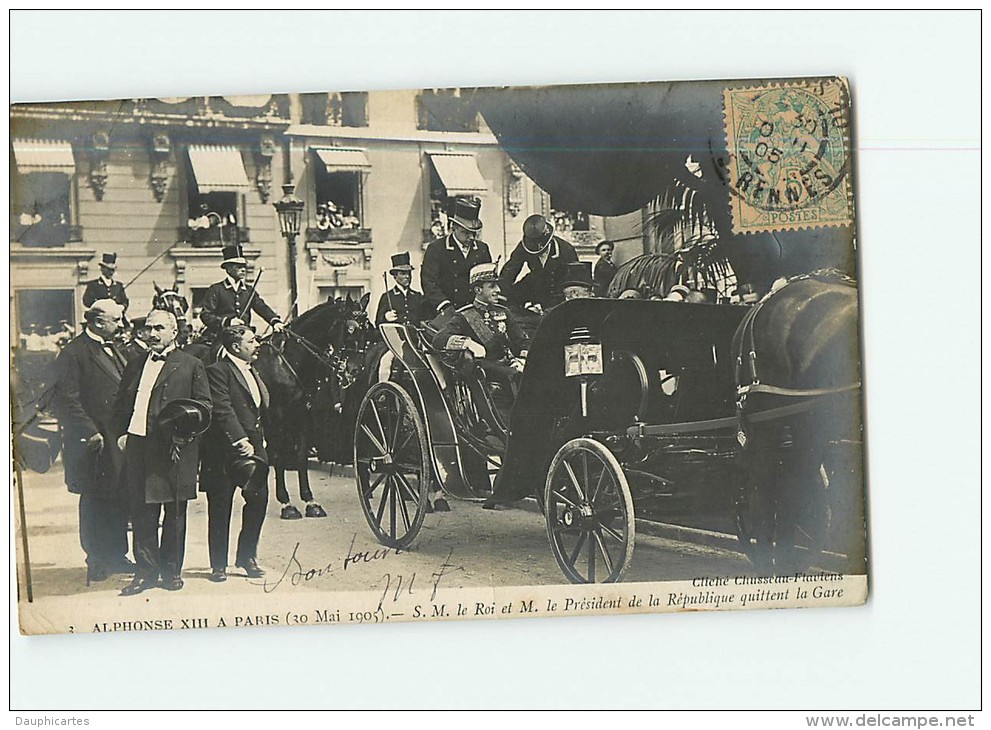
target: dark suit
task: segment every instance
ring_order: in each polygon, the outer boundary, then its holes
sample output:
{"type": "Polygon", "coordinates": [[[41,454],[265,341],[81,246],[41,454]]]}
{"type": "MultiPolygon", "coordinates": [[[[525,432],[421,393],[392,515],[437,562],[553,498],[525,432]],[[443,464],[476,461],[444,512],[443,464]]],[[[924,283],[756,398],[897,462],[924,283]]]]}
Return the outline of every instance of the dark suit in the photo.
{"type": "Polygon", "coordinates": [[[235,318],[240,318],[246,324],[251,325],[252,312],[257,313],[268,325],[280,320],[279,315],[267,305],[256,291],[252,296],[251,287],[243,282],[236,292],[227,279],[210,286],[204,297],[200,318],[207,330],[215,336],[235,318]]]}
{"type": "MultiPolygon", "coordinates": [[[[149,403],[146,436],[129,435],[125,450],[125,467],[130,498],[135,558],[137,565],[136,577],[153,580],[159,576],[176,577],[180,576],[184,555],[187,500],[195,499],[199,460],[199,438],[183,446],[175,463],[171,456],[172,438],[157,425],[157,415],[168,402],[181,398],[190,398],[211,405],[210,391],[204,366],[201,361],[179,350],[171,350],[153,384],[149,403]],[[159,541],[158,526],[163,504],[165,515],[159,541]]],[[[114,407],[114,437],[127,433],[134,409],[142,372],[151,354],[130,361],[125,369],[114,407]]]]}
{"type": "Polygon", "coordinates": [[[593,272],[594,292],[596,297],[606,297],[609,286],[617,271],[617,267],[610,261],[604,260],[600,258],[596,261],[593,272]]]}
{"type": "Polygon", "coordinates": [[[445,237],[436,239],[429,244],[425,252],[422,264],[421,279],[426,305],[429,309],[424,316],[435,314],[443,303],[449,302],[456,307],[464,306],[473,300],[473,294],[469,282],[470,268],[483,263],[492,263],[491,255],[487,244],[477,239],[469,250],[466,258],[458,244],[453,239],[453,233],[445,237]]]}
{"type": "Polygon", "coordinates": [[[376,327],[386,322],[385,313],[390,310],[397,312],[398,318],[395,322],[399,324],[405,324],[412,323],[418,325],[424,319],[428,319],[433,316],[433,312],[424,313],[424,298],[422,294],[411,289],[404,293],[397,285],[382,295],[379,301],[375,322],[376,327]],[[424,316],[429,313],[430,317],[424,316]]]}
{"type": "Polygon", "coordinates": [[[128,550],[126,531],[127,501],[121,478],[122,455],[117,447],[112,421],[113,405],[125,364],[124,357],[112,343],[105,347],[85,333],[69,341],[55,361],[56,382],[52,404],[61,426],[64,442],[63,456],[65,483],[71,493],[79,494],[79,519],[80,541],[89,565],[111,565],[121,562],[128,550]],[[103,435],[103,447],[98,450],[87,448],[86,441],[97,434],[103,435]]]}
{"type": "Polygon", "coordinates": [[[129,303],[123,284],[112,279],[111,285],[107,286],[101,278],[87,282],[82,298],[83,305],[88,308],[92,306],[94,302],[99,300],[110,299],[118,303],[126,310],[129,303]]]}
{"type": "Polygon", "coordinates": [[[235,486],[226,474],[226,467],[238,455],[232,445],[246,437],[253,447],[256,456],[267,464],[263,467],[259,466],[242,492],[245,501],[235,563],[241,563],[255,558],[268,500],[268,461],[264,441],[264,426],[269,400],[267,388],[252,367],[252,373],[262,401],[260,406],[256,405],[244,375],[227,355],[207,368],[213,404],[213,420],[205,438],[200,489],[207,493],[209,550],[212,570],[226,569],[228,562],[230,526],[235,486]]]}
{"type": "Polygon", "coordinates": [[[564,302],[563,282],[567,269],[567,265],[578,260],[577,253],[571,244],[555,236],[550,243],[546,262],[541,264],[539,255],[528,253],[520,242],[513,251],[500,276],[502,289],[511,303],[522,305],[528,302],[539,303],[545,310],[564,302]],[[525,264],[529,270],[520,281],[516,281],[523,269],[525,264]]]}

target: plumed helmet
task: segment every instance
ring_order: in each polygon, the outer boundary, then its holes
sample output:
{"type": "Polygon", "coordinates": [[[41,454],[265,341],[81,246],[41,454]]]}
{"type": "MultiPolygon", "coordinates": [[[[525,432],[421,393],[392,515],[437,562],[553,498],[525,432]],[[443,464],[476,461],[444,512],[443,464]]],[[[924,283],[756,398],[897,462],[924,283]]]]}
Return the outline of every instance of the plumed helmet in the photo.
{"type": "Polygon", "coordinates": [[[157,420],[158,426],[174,438],[185,439],[192,439],[202,434],[209,428],[211,420],[210,408],[201,402],[191,399],[176,399],[166,404],[159,413],[157,420]]]}

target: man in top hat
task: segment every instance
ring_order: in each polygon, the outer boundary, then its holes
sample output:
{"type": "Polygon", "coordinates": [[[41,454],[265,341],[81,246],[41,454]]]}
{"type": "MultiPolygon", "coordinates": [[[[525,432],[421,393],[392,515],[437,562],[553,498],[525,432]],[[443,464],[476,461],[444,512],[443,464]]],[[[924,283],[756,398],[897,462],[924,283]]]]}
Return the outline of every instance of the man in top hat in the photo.
{"type": "Polygon", "coordinates": [[[223,247],[223,260],[221,264],[227,275],[225,279],[210,286],[205,295],[200,316],[209,336],[216,338],[222,329],[229,326],[242,324],[251,325],[252,312],[257,314],[276,331],[280,331],[283,327],[280,316],[267,305],[258,293],[246,283],[248,261],[243,256],[242,246],[236,244],[223,247]]]}
{"type": "Polygon", "coordinates": [[[65,482],[70,492],[79,495],[79,535],[81,545],[87,556],[87,582],[100,581],[117,572],[133,572],[134,565],[127,560],[127,500],[121,479],[122,455],[116,443],[112,420],[114,401],[125,365],[124,357],[114,344],[113,337],[121,325],[123,308],[112,299],[96,300],[84,314],[85,330],[66,345],[55,361],[55,389],[52,404],[63,433],[64,448],[63,457],[65,482]]]}
{"type": "Polygon", "coordinates": [[[481,202],[476,198],[456,197],[454,203],[453,214],[450,219],[452,231],[447,235],[436,239],[429,244],[424,254],[421,278],[428,313],[439,313],[450,307],[461,307],[470,303],[473,297],[469,281],[472,267],[492,261],[488,245],[477,237],[483,225],[479,217],[481,202]]]}
{"type": "Polygon", "coordinates": [[[82,298],[83,305],[91,308],[96,301],[109,299],[117,302],[126,312],[129,302],[123,284],[113,279],[117,268],[117,253],[103,253],[99,265],[101,276],[87,283],[82,298]]]}
{"type": "Polygon", "coordinates": [[[568,265],[578,260],[577,253],[571,244],[554,235],[554,227],[541,215],[532,215],[523,222],[523,238],[514,249],[500,276],[502,287],[509,301],[540,312],[563,302],[563,277],[568,265]]]}
{"type": "Polygon", "coordinates": [[[609,286],[617,271],[616,267],[612,260],[615,247],[612,241],[604,240],[596,244],[596,253],[599,257],[593,266],[594,296],[606,298],[609,286]]]}
{"type": "Polygon", "coordinates": [[[591,264],[587,262],[574,262],[569,264],[564,275],[562,284],[565,301],[581,298],[592,298],[594,287],[591,264]]]}
{"type": "Polygon", "coordinates": [[[386,322],[403,324],[412,323],[419,323],[423,318],[423,295],[411,288],[413,266],[411,265],[409,252],[402,252],[392,255],[392,267],[389,272],[395,281],[395,286],[385,292],[380,298],[374,324],[378,326],[386,322]]]}
{"type": "Polygon", "coordinates": [[[157,585],[160,576],[162,588],[176,591],[183,587],[181,572],[184,557],[187,501],[196,498],[199,451],[198,429],[176,430],[167,418],[173,411],[188,412],[195,425],[209,423],[211,403],[210,390],[204,365],[200,360],[176,348],[177,321],[169,311],[153,310],[146,318],[148,353],[131,361],[125,368],[114,406],[114,434],[123,452],[130,500],[134,552],[137,565],[134,580],[122,590],[122,595],[134,595],[157,585]],[[160,536],[158,523],[165,508],[160,536]]]}
{"type": "Polygon", "coordinates": [[[257,562],[257,548],[268,502],[268,460],[265,449],[264,426],[269,400],[268,390],[251,364],[257,357],[259,343],[252,327],[241,325],[224,329],[221,333],[222,354],[218,361],[207,368],[213,406],[211,426],[205,437],[200,489],[207,494],[209,550],[213,583],[227,580],[230,528],[234,494],[240,486],[244,502],[235,565],[243,569],[248,577],[257,578],[265,575],[257,562]]]}

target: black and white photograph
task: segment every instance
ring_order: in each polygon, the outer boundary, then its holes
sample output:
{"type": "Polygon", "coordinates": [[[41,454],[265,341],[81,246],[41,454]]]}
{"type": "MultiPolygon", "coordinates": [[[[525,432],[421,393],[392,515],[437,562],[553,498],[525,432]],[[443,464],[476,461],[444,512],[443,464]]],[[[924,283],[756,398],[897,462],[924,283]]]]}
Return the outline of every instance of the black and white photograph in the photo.
{"type": "MultiPolygon", "coordinates": [[[[122,96],[45,94],[10,101],[9,305],[13,631],[39,641],[220,641],[219,637],[361,632],[373,655],[420,631],[454,632],[470,643],[470,626],[582,623],[569,641],[599,643],[596,621],[742,621],[745,612],[863,622],[879,580],[873,523],[892,519],[872,502],[873,411],[869,406],[872,276],[861,159],[916,142],[879,140],[860,127],[860,105],[874,106],[873,90],[844,58],[812,67],[769,55],[755,72],[665,73],[663,68],[619,77],[422,74],[358,85],[328,72],[323,86],[286,79],[268,88],[225,82],[180,87],[151,78],[122,96]]],[[[434,19],[484,20],[488,12],[436,13],[434,19]]],[[[328,12],[296,16],[356,20],[358,13],[328,12]]],[[[219,19],[231,11],[185,12],[190,18],[219,19]]]]}

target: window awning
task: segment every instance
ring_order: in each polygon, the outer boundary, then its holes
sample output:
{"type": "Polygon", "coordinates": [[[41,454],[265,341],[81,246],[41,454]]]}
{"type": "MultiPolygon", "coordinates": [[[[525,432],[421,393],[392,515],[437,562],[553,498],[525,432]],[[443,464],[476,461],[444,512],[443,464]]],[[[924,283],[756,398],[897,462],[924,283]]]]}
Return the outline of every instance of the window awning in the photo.
{"type": "Polygon", "coordinates": [[[330,148],[312,148],[328,172],[343,171],[368,171],[371,166],[364,149],[356,148],[334,147],[330,148]]]}
{"type": "Polygon", "coordinates": [[[72,176],[75,172],[75,162],[71,144],[67,141],[53,140],[12,139],[12,145],[18,170],[22,174],[38,172],[62,172],[72,176]]]}
{"type": "Polygon", "coordinates": [[[219,192],[250,188],[240,151],[233,146],[205,146],[191,145],[188,149],[188,155],[199,193],[219,192]]]}
{"type": "Polygon", "coordinates": [[[434,152],[427,152],[446,192],[449,196],[462,195],[476,195],[488,193],[488,186],[479,169],[474,154],[466,153],[434,152]]]}

